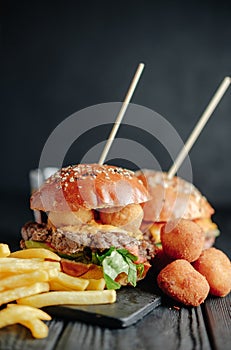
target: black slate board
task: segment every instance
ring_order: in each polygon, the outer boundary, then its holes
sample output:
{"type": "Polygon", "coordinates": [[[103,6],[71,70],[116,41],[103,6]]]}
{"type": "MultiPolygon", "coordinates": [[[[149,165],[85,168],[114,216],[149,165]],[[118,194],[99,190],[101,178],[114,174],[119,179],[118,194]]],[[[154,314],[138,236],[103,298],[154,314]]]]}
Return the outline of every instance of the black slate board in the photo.
{"type": "Polygon", "coordinates": [[[55,316],[63,318],[68,318],[73,320],[77,320],[110,328],[125,328],[135,323],[141,319],[155,308],[161,304],[161,299],[153,282],[150,278],[146,277],[146,279],[138,283],[137,287],[123,287],[117,291],[117,300],[115,304],[79,306],[71,306],[67,305],[61,306],[51,306],[45,308],[48,313],[55,316]]]}

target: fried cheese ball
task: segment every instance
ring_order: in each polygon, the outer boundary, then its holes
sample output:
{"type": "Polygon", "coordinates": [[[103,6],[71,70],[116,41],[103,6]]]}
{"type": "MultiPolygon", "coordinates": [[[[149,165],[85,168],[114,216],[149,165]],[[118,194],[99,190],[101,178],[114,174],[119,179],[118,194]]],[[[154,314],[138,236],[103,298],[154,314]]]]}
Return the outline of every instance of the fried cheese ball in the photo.
{"type": "Polygon", "coordinates": [[[199,258],[193,263],[194,268],[203,275],[204,275],[208,282],[210,286],[210,294],[217,296],[222,297],[226,296],[231,290],[231,263],[229,259],[222,251],[215,248],[210,248],[203,251],[199,258]]]}
{"type": "Polygon", "coordinates": [[[160,236],[164,252],[173,259],[184,259],[190,262],[192,262],[199,258],[203,248],[205,239],[205,235],[200,226],[192,221],[184,219],[174,220],[167,223],[161,228],[161,232],[160,236]]]}
{"type": "Polygon", "coordinates": [[[118,227],[120,227],[128,231],[138,231],[141,225],[141,224],[143,217],[143,211],[142,207],[138,204],[131,204],[119,210],[113,212],[101,211],[100,214],[100,219],[103,224],[109,224],[118,227]]]}
{"type": "Polygon", "coordinates": [[[198,272],[193,267],[189,262],[185,260],[180,259],[176,260],[168,265],[162,270],[157,277],[157,282],[160,289],[166,294],[175,300],[186,305],[193,306],[199,306],[206,298],[209,292],[209,285],[205,277],[198,272]]]}

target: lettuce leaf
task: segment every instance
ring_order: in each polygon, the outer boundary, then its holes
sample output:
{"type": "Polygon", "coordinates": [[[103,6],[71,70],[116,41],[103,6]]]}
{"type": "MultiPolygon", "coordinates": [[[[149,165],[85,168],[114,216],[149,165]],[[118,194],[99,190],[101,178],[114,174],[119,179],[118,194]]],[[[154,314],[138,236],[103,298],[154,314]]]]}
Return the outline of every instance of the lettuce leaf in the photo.
{"type": "Polygon", "coordinates": [[[133,262],[137,260],[137,257],[131,254],[128,250],[124,249],[116,249],[115,247],[111,247],[105,254],[101,255],[96,254],[98,260],[100,264],[103,268],[104,278],[106,283],[107,289],[118,289],[122,286],[114,280],[119,274],[124,272],[127,276],[127,279],[130,284],[135,287],[137,278],[137,272],[141,273],[143,269],[143,264],[136,264],[133,262]]]}

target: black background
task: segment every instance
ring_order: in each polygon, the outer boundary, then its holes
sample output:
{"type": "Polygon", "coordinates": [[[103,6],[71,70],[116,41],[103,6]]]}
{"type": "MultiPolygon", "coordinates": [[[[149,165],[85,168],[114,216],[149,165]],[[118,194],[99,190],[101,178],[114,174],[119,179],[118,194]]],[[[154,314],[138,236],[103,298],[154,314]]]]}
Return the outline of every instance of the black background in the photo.
{"type": "MultiPolygon", "coordinates": [[[[0,77],[1,135],[1,175],[0,190],[2,197],[17,193],[27,198],[29,191],[28,173],[31,168],[37,167],[44,143],[54,128],[69,115],[81,109],[95,104],[118,101],[123,99],[138,62],[146,63],[145,69],[132,101],[156,111],[166,118],[176,129],[185,141],[222,79],[231,72],[231,4],[227,1],[84,1],[21,1],[3,1],[1,7],[0,77]]],[[[230,154],[231,120],[230,116],[231,106],[230,91],[229,89],[190,154],[193,169],[194,183],[208,198],[215,207],[229,207],[231,188],[230,174],[231,170],[230,154]]],[[[87,137],[68,159],[72,163],[79,163],[85,149],[91,148],[94,137],[103,140],[107,135],[104,129],[101,134],[92,132],[91,138],[87,137]]],[[[165,171],[172,164],[159,147],[155,147],[151,150],[165,171]]],[[[126,132],[122,127],[118,136],[126,137],[126,132]]],[[[136,140],[137,136],[135,130],[132,137],[136,140]]]]}

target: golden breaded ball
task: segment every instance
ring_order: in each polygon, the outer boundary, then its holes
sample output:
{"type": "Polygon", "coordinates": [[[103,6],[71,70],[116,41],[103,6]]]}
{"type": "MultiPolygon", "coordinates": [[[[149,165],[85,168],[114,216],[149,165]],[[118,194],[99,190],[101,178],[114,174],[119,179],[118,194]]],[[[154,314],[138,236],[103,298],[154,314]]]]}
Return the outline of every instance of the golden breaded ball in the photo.
{"type": "Polygon", "coordinates": [[[160,289],[166,294],[175,300],[186,305],[193,306],[197,306],[201,304],[206,298],[209,292],[209,285],[205,277],[195,270],[189,262],[185,260],[180,259],[176,260],[165,267],[159,274],[157,278],[157,282],[160,289]]]}
{"type": "Polygon", "coordinates": [[[164,225],[161,229],[161,233],[160,237],[164,252],[170,257],[174,259],[184,259],[190,262],[196,261],[200,255],[202,251],[204,244],[205,236],[203,230],[197,224],[189,220],[182,219],[170,221],[164,225]]]}
{"type": "Polygon", "coordinates": [[[210,248],[203,251],[199,258],[193,264],[194,268],[198,271],[205,276],[210,286],[210,294],[217,296],[223,297],[227,295],[231,290],[231,264],[229,259],[222,251],[215,248],[210,248]]]}
{"type": "Polygon", "coordinates": [[[130,204],[121,209],[114,212],[101,211],[100,214],[100,219],[103,224],[107,224],[115,226],[120,227],[128,231],[135,231],[139,230],[143,217],[143,211],[142,207],[138,204],[130,204]]]}

